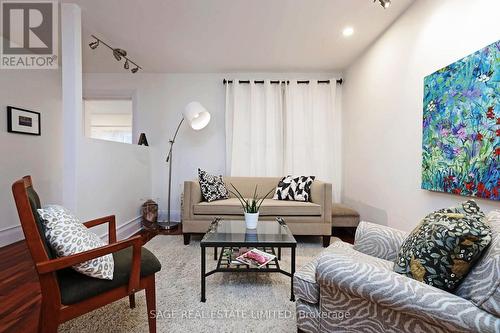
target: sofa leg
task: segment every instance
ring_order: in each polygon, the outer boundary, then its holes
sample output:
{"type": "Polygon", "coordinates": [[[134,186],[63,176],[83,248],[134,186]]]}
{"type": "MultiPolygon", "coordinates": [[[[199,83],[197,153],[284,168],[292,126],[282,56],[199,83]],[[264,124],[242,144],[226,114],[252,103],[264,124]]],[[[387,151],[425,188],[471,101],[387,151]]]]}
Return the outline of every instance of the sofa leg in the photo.
{"type": "Polygon", "coordinates": [[[191,235],[187,233],[184,233],[183,235],[184,241],[184,245],[189,245],[190,243],[190,239],[191,235]]]}
{"type": "Polygon", "coordinates": [[[325,248],[329,246],[330,244],[330,240],[331,236],[323,236],[323,240],[322,238],[323,243],[323,247],[325,247],[325,248]]]}

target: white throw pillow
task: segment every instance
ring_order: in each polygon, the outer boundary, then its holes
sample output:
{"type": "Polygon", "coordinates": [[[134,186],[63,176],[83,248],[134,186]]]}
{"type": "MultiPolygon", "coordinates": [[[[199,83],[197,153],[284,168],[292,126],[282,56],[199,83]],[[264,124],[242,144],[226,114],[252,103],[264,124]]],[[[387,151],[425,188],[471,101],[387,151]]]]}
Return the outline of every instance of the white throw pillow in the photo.
{"type": "MultiPolygon", "coordinates": [[[[107,244],[86,227],[73,215],[66,208],[56,205],[49,205],[37,210],[46,228],[45,237],[50,245],[59,257],[64,257],[104,246],[107,244]]],[[[113,280],[114,262],[112,254],[108,254],[73,266],[71,267],[78,272],[94,278],[113,280]]]]}

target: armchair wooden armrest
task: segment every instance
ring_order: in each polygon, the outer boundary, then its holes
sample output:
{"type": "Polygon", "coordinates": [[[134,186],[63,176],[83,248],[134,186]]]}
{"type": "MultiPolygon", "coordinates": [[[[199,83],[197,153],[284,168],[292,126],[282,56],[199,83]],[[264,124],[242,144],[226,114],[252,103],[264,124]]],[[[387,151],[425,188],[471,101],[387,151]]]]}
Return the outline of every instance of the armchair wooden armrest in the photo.
{"type": "Polygon", "coordinates": [[[119,251],[128,247],[133,247],[133,254],[128,289],[129,293],[135,292],[139,287],[140,278],[141,256],[142,238],[138,235],[131,238],[113,243],[105,246],[68,256],[36,263],[36,267],[39,274],[46,274],[50,273],[96,258],[119,251]]]}
{"type": "Polygon", "coordinates": [[[108,223],[108,234],[109,244],[115,243],[117,241],[116,232],[116,220],[115,215],[109,215],[111,216],[107,216],[92,220],[85,222],[84,225],[88,228],[89,228],[106,223],[108,223]]]}

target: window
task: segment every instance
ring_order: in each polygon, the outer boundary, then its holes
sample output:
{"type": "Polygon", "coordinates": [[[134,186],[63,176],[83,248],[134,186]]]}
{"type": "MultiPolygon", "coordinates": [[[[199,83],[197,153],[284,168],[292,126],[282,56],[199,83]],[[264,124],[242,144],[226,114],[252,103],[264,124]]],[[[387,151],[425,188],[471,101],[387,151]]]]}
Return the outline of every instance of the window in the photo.
{"type": "Polygon", "coordinates": [[[85,126],[85,135],[91,138],[119,142],[132,144],[132,99],[84,99],[85,126]]]}

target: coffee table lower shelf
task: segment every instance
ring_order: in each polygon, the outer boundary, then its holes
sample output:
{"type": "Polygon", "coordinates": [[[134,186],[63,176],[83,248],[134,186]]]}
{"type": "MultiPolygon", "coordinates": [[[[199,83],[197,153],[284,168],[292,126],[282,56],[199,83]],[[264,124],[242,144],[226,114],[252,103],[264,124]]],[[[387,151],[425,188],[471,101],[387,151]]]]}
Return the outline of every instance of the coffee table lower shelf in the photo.
{"type": "Polygon", "coordinates": [[[225,272],[240,273],[244,272],[267,273],[281,273],[291,278],[291,295],[290,300],[295,301],[293,286],[293,276],[295,272],[295,246],[288,246],[290,245],[264,247],[260,246],[251,246],[251,244],[244,244],[244,246],[234,246],[222,247],[222,248],[218,256],[218,247],[214,246],[201,246],[201,302],[206,302],[206,277],[219,272],[225,272]],[[252,267],[243,263],[239,264],[233,263],[232,256],[233,249],[238,249],[241,247],[256,248],[267,253],[275,255],[276,257],[264,267],[260,268],[252,267]],[[291,248],[291,268],[290,272],[281,269],[279,261],[281,258],[281,248],[291,248]],[[216,268],[210,271],[206,272],[206,247],[214,247],[214,260],[217,260],[217,264],[216,268]]]}

